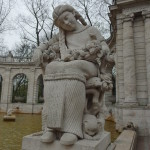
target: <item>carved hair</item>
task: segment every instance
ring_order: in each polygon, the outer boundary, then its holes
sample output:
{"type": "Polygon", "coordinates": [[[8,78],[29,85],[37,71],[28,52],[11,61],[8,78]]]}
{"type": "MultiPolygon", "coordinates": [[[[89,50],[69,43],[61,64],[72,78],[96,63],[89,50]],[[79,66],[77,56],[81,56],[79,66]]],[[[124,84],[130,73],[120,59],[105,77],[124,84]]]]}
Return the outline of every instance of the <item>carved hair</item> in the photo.
{"type": "Polygon", "coordinates": [[[64,29],[63,31],[60,27],[59,30],[59,44],[61,57],[62,60],[62,56],[66,53],[64,52],[68,49],[67,48],[65,40],[65,36],[64,29]]]}
{"type": "Polygon", "coordinates": [[[70,12],[75,13],[75,18],[81,22],[85,27],[87,24],[83,17],[79,14],[79,12],[75,10],[72,6],[68,5],[60,5],[58,6],[54,9],[53,14],[54,23],[57,27],[58,25],[56,22],[60,15],[65,12],[67,11],[70,12]]]}
{"type": "MultiPolygon", "coordinates": [[[[68,5],[60,5],[58,6],[54,9],[53,14],[54,24],[59,27],[59,22],[57,22],[58,19],[61,14],[68,11],[69,12],[74,13],[75,15],[76,20],[79,20],[85,27],[87,24],[86,22],[83,18],[79,13],[79,12],[75,10],[72,6],[68,5]]],[[[59,28],[59,44],[61,57],[64,57],[62,56],[66,53],[67,47],[65,41],[65,33],[63,29],[59,28]]]]}

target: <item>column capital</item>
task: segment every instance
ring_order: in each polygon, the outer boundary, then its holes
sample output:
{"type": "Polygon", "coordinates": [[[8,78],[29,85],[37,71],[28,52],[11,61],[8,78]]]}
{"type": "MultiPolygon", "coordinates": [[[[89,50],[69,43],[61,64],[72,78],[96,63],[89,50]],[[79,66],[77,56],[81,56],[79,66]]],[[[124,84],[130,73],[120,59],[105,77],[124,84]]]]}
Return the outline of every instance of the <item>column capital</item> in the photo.
{"type": "Polygon", "coordinates": [[[35,68],[30,68],[31,73],[32,72],[35,72],[35,68]]]}
{"type": "Polygon", "coordinates": [[[11,67],[7,67],[6,66],[5,71],[9,71],[10,72],[11,71],[11,67]]]}
{"type": "Polygon", "coordinates": [[[150,18],[150,11],[144,10],[143,12],[142,10],[143,19],[150,18]]]}
{"type": "Polygon", "coordinates": [[[123,22],[133,22],[134,18],[134,13],[132,13],[128,15],[124,15],[123,22]]]}

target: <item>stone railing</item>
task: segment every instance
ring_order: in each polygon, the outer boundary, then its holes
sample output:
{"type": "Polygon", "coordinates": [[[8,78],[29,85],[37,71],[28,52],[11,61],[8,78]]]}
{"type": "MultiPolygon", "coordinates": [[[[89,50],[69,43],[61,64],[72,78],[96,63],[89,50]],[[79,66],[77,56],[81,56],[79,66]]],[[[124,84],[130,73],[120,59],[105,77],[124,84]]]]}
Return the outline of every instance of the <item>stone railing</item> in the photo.
{"type": "Polygon", "coordinates": [[[111,143],[109,147],[108,146],[107,150],[136,150],[137,140],[137,135],[136,131],[132,130],[123,130],[123,131],[120,135],[114,142],[115,143],[111,143]]]}
{"type": "Polygon", "coordinates": [[[23,57],[23,58],[16,56],[12,57],[6,56],[0,56],[0,62],[32,62],[32,61],[31,57],[23,57]]]}
{"type": "Polygon", "coordinates": [[[136,142],[138,142],[136,140],[137,136],[136,131],[128,130],[124,130],[117,139],[114,143],[115,145],[115,149],[113,150],[135,150],[136,146],[136,142]]]}

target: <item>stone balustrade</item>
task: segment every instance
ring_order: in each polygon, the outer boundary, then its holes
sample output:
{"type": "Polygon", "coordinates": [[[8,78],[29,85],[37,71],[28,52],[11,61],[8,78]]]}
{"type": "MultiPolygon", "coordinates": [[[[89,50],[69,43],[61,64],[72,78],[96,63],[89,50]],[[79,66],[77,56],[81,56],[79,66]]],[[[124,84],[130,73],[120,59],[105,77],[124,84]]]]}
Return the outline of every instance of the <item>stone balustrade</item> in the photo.
{"type": "Polygon", "coordinates": [[[137,135],[135,131],[129,130],[124,130],[116,140],[113,144],[115,145],[115,146],[114,150],[134,150],[136,146],[137,143],[136,142],[137,135]]]}

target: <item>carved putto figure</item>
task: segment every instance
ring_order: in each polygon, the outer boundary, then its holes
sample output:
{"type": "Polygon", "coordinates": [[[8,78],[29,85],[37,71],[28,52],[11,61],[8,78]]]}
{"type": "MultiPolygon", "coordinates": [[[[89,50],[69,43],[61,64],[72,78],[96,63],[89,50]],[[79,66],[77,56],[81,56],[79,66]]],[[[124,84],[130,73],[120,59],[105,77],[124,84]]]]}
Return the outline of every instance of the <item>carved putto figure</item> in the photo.
{"type": "Polygon", "coordinates": [[[88,26],[83,18],[72,6],[68,5],[60,5],[54,9],[53,15],[54,23],[59,29],[59,34],[55,35],[50,41],[39,46],[35,51],[33,58],[37,65],[41,65],[44,69],[44,98],[45,102],[43,107],[42,118],[42,123],[43,133],[41,137],[41,142],[52,142],[56,139],[60,139],[60,143],[66,145],[71,145],[75,143],[78,139],[89,139],[98,140],[102,134],[104,125],[104,120],[102,115],[103,97],[105,91],[112,88],[111,75],[106,73],[106,68],[108,61],[112,60],[109,54],[109,49],[103,37],[98,30],[94,27],[88,26]]]}
{"type": "Polygon", "coordinates": [[[14,109],[8,109],[7,112],[7,116],[12,116],[12,114],[14,111],[14,109]]]}

